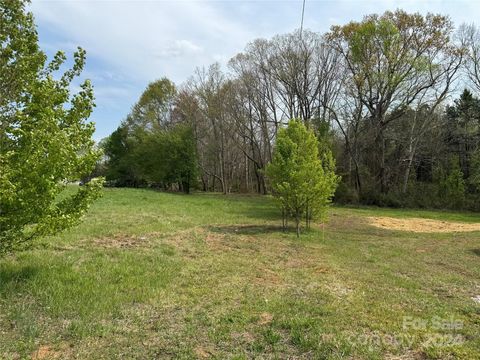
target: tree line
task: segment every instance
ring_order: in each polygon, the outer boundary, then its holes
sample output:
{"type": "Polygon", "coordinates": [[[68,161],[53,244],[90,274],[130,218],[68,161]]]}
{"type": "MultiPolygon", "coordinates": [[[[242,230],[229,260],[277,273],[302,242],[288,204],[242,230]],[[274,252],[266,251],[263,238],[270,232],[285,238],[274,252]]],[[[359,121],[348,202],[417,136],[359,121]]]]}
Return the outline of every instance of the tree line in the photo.
{"type": "Polygon", "coordinates": [[[103,169],[110,184],[122,186],[157,186],[167,189],[188,191],[192,186],[205,191],[268,193],[273,188],[267,180],[265,169],[274,157],[276,140],[280,130],[292,119],[298,119],[317,136],[320,155],[323,147],[332,150],[342,180],[335,194],[335,201],[394,206],[440,207],[476,209],[480,192],[479,108],[480,72],[480,35],[475,25],[461,25],[457,30],[447,15],[410,13],[397,10],[367,16],[361,21],[333,27],[325,35],[309,31],[296,31],[268,39],[256,39],[230,60],[226,72],[217,64],[197,70],[187,82],[178,87],[165,78],[150,84],[117,130],[102,142],[106,155],[103,169]]]}

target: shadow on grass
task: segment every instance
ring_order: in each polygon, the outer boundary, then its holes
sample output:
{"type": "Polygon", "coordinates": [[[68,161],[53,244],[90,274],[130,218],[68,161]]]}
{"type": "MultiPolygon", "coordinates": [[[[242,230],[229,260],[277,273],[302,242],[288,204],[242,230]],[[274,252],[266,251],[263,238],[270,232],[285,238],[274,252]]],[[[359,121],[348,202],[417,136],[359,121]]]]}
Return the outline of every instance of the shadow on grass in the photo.
{"type": "Polygon", "coordinates": [[[213,198],[233,205],[233,207],[229,207],[228,210],[229,211],[243,217],[246,217],[254,219],[261,219],[269,221],[281,220],[281,212],[275,205],[273,199],[267,196],[255,194],[230,194],[226,195],[215,193],[207,193],[202,196],[208,198],[213,198]]]}
{"type": "Polygon", "coordinates": [[[476,255],[479,256],[480,256],[480,248],[474,248],[476,249],[471,249],[471,252],[476,255]]]}
{"type": "Polygon", "coordinates": [[[225,234],[248,235],[256,235],[274,233],[282,233],[284,232],[281,226],[271,225],[230,225],[228,226],[213,226],[209,227],[209,230],[216,233],[225,234]]]}
{"type": "Polygon", "coordinates": [[[7,266],[0,267],[0,294],[10,288],[16,288],[23,285],[30,279],[35,276],[38,272],[38,268],[33,266],[28,265],[23,267],[7,266]]]}

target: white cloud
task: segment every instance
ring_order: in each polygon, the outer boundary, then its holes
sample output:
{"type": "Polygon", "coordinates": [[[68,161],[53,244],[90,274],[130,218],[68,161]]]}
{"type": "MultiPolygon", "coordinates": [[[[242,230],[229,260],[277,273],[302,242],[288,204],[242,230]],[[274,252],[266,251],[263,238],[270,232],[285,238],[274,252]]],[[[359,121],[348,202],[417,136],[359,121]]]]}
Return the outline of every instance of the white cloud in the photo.
{"type": "Polygon", "coordinates": [[[202,52],[203,48],[187,40],[176,40],[171,42],[159,50],[157,56],[161,58],[168,58],[175,57],[190,56],[202,52]]]}
{"type": "MultiPolygon", "coordinates": [[[[300,26],[302,1],[298,0],[276,1],[269,0],[247,1],[121,0],[32,0],[31,8],[39,28],[41,46],[50,53],[62,48],[71,54],[78,44],[87,50],[87,66],[82,77],[92,78],[97,99],[97,107],[93,116],[97,122],[97,138],[104,136],[112,131],[125,116],[148,82],[166,76],[178,84],[192,75],[196,67],[208,66],[214,62],[225,64],[249,42],[259,37],[267,37],[292,31],[300,26]]],[[[450,15],[456,25],[466,22],[474,22],[480,10],[480,1],[414,0],[306,0],[304,27],[317,32],[325,32],[333,25],[361,19],[364,15],[402,8],[408,11],[432,12],[450,15]]]]}
{"type": "MultiPolygon", "coordinates": [[[[219,59],[228,59],[254,38],[287,32],[300,27],[301,1],[181,1],[139,1],[78,0],[68,1],[34,0],[31,6],[41,30],[47,28],[49,34],[59,38],[57,42],[66,44],[70,49],[75,43],[87,49],[88,55],[101,60],[110,66],[112,72],[144,81],[163,76],[169,77],[176,81],[184,81],[196,66],[205,66],[219,59]]],[[[456,2],[437,0],[422,1],[406,0],[365,1],[353,0],[318,1],[306,0],[305,27],[317,31],[327,31],[333,21],[343,23],[373,12],[382,12],[388,9],[403,8],[410,11],[449,13],[457,23],[473,21],[478,13],[480,3],[473,1],[456,2]]],[[[46,47],[53,47],[46,40],[41,38],[46,47]]]]}
{"type": "Polygon", "coordinates": [[[217,9],[214,3],[174,1],[34,1],[31,6],[41,29],[46,26],[55,36],[64,37],[71,43],[77,43],[86,49],[88,54],[104,61],[124,73],[143,80],[148,80],[160,76],[168,76],[178,81],[183,79],[194,63],[198,65],[207,65],[214,59],[208,54],[221,53],[232,57],[254,35],[217,9]],[[175,58],[175,68],[171,67],[172,57],[175,58]],[[168,69],[172,74],[165,73],[168,69]]]}

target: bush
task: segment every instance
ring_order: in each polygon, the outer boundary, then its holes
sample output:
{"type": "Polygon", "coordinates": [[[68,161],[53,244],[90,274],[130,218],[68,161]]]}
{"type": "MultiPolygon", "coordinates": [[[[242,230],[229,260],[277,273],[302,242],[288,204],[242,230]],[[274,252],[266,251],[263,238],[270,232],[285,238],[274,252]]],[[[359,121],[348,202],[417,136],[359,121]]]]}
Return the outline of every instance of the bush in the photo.
{"type": "Polygon", "coordinates": [[[338,186],[335,193],[333,201],[336,203],[341,204],[358,204],[360,201],[359,195],[357,191],[351,186],[342,181],[338,186]]]}

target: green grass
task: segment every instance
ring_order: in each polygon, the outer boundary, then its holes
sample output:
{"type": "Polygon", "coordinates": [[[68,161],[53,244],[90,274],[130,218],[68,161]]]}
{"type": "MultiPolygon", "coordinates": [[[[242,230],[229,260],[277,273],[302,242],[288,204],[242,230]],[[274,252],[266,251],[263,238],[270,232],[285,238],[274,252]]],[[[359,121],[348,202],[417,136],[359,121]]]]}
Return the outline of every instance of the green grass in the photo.
{"type": "Polygon", "coordinates": [[[368,225],[364,216],[421,217],[453,221],[480,222],[478,214],[367,208],[332,207],[330,221],[323,230],[319,225],[297,239],[293,231],[286,233],[280,231],[277,211],[270,197],[205,194],[181,195],[129,189],[106,189],[104,197],[97,202],[80,225],[63,234],[39,242],[32,249],[0,260],[0,359],[37,358],[79,359],[120,358],[144,359],[159,358],[179,358],[246,359],[250,358],[381,359],[386,358],[471,359],[480,358],[480,306],[470,298],[480,294],[480,232],[428,234],[382,230],[368,225]],[[460,321],[461,328],[454,330],[435,327],[434,322],[460,321]],[[428,322],[425,326],[403,328],[405,318],[428,322]]]}

